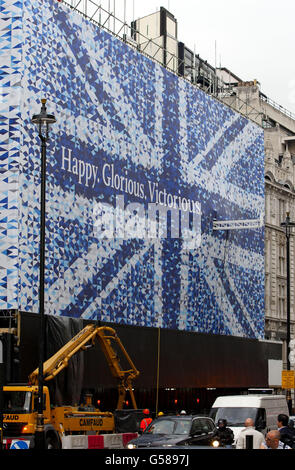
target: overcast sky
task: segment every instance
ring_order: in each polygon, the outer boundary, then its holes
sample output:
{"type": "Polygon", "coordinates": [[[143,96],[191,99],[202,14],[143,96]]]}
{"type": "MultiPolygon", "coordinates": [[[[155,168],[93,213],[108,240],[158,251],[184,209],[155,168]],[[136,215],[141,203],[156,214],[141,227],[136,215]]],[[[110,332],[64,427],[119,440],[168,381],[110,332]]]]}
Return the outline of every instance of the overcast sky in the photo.
{"type": "Polygon", "coordinates": [[[129,25],[134,15],[135,19],[157,11],[162,6],[168,9],[176,17],[178,24],[178,39],[184,43],[212,65],[222,66],[229,69],[244,81],[256,79],[260,82],[262,92],[279,104],[295,114],[295,0],[194,0],[100,0],[103,7],[110,5],[112,10],[115,1],[116,16],[123,19],[124,3],[126,7],[126,19],[129,25]]]}

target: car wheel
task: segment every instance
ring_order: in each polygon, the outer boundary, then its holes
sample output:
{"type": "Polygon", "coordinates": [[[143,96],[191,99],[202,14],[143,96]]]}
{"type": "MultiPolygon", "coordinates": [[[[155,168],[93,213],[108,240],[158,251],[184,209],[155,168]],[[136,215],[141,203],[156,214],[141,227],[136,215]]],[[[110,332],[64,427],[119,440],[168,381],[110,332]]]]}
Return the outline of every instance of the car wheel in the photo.
{"type": "Polygon", "coordinates": [[[59,449],[60,447],[56,438],[57,437],[52,436],[48,436],[47,438],[46,436],[46,449],[59,449]]]}

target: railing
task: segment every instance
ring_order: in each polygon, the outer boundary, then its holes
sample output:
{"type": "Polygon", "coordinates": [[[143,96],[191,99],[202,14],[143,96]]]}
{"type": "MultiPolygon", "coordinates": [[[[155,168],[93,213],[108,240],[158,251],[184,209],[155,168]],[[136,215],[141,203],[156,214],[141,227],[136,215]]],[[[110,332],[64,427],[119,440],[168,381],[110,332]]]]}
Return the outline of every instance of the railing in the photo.
{"type": "Polygon", "coordinates": [[[267,103],[272,107],[276,109],[288,117],[294,120],[295,120],[295,113],[293,113],[280,105],[271,99],[266,96],[262,94],[260,97],[261,100],[266,102],[267,103]]]}

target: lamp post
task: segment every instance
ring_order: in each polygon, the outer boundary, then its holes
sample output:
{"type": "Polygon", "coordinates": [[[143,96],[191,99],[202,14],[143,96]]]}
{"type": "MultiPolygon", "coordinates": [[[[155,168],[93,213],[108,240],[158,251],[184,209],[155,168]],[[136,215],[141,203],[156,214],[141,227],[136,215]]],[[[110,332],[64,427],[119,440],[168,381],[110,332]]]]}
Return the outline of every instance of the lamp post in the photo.
{"type": "MultiPolygon", "coordinates": [[[[287,370],[290,371],[290,360],[289,356],[290,352],[290,242],[291,228],[295,226],[295,222],[291,222],[290,219],[289,212],[287,212],[285,221],[280,224],[281,226],[285,228],[286,242],[286,248],[287,270],[287,327],[287,370]]],[[[287,400],[290,412],[292,408],[292,402],[291,393],[290,389],[287,389],[287,400]]]]}
{"type": "Polygon", "coordinates": [[[44,419],[43,412],[43,383],[44,381],[43,372],[45,336],[44,309],[44,292],[45,252],[45,209],[46,187],[46,144],[48,140],[49,129],[50,125],[56,122],[55,116],[46,112],[46,99],[41,99],[42,104],[40,114],[33,115],[31,122],[37,125],[39,137],[41,141],[41,175],[40,198],[40,260],[39,264],[40,268],[39,273],[39,303],[40,325],[39,348],[39,364],[38,387],[38,397],[37,420],[37,424],[35,436],[35,447],[38,449],[45,449],[44,419]]]}

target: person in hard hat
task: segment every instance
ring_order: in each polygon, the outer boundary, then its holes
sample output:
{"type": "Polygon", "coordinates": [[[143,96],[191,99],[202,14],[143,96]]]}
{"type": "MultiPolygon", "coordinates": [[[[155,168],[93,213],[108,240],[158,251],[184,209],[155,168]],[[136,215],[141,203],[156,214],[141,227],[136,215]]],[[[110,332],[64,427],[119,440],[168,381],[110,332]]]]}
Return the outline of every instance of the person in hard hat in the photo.
{"type": "Polygon", "coordinates": [[[180,413],[180,415],[186,415],[186,411],[184,410],[183,409],[180,413]]]}
{"type": "Polygon", "coordinates": [[[144,417],[141,421],[140,426],[140,431],[143,433],[146,429],[151,423],[152,422],[152,418],[150,417],[150,413],[148,409],[144,409],[143,411],[144,417]]]}
{"type": "Polygon", "coordinates": [[[159,412],[157,416],[159,417],[164,416],[164,413],[163,412],[159,412]]]}

